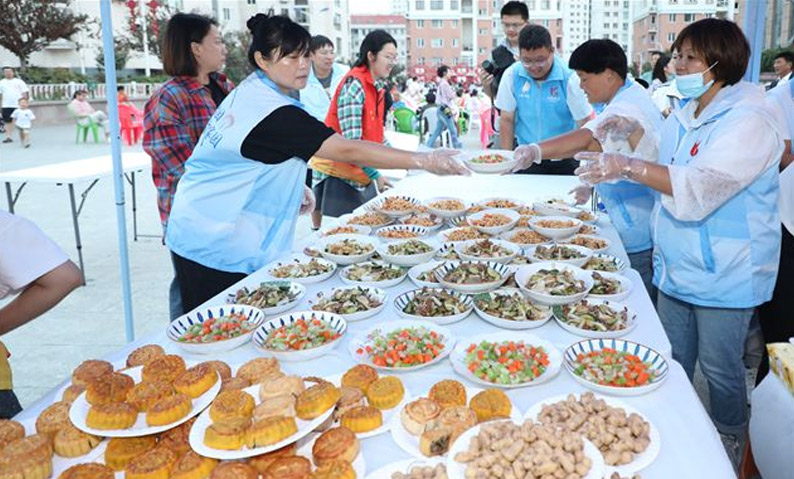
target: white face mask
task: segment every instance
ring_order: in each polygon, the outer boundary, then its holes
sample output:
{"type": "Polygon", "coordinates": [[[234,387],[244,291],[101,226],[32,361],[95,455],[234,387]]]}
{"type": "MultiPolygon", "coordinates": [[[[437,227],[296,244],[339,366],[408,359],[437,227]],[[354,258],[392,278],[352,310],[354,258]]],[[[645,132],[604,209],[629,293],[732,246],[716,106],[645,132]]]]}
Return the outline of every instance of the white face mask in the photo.
{"type": "Polygon", "coordinates": [[[714,83],[713,79],[704,85],[703,80],[703,75],[717,65],[718,62],[715,63],[702,72],[676,76],[674,81],[677,89],[684,98],[696,99],[703,95],[714,83]]]}

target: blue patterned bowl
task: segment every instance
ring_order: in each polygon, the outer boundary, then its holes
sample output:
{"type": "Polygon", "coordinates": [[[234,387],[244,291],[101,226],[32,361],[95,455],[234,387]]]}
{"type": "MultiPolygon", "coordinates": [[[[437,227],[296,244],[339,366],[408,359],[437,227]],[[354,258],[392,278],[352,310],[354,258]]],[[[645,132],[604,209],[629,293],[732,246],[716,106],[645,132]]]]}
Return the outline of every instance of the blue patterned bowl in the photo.
{"type": "Polygon", "coordinates": [[[259,309],[248,305],[232,304],[200,308],[182,316],[171,322],[167,330],[167,337],[186,352],[194,354],[214,354],[232,350],[244,344],[250,340],[254,330],[264,322],[265,314],[259,309]],[[205,343],[187,343],[179,340],[192,325],[200,324],[211,318],[217,318],[234,313],[244,315],[251,326],[250,331],[233,338],[205,343]]]}
{"type": "Polygon", "coordinates": [[[337,346],[347,329],[347,323],[343,317],[333,313],[313,311],[300,311],[273,318],[263,323],[259,328],[254,331],[253,340],[257,347],[267,355],[274,357],[280,361],[303,361],[313,359],[324,355],[337,346]],[[268,348],[265,345],[269,335],[281,327],[291,325],[301,319],[306,321],[317,320],[326,323],[329,327],[339,333],[339,337],[334,340],[309,349],[281,351],[268,348]]]}

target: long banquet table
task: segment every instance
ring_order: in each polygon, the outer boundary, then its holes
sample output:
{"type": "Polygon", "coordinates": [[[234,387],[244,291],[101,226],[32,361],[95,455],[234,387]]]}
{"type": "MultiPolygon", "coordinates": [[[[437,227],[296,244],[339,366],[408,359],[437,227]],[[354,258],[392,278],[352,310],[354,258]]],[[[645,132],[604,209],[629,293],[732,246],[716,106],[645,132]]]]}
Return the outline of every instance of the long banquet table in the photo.
{"type": "MultiPolygon", "coordinates": [[[[724,479],[736,477],[718,434],[681,366],[670,358],[670,344],[636,270],[627,270],[626,275],[633,280],[632,294],[624,302],[638,314],[638,326],[624,337],[654,348],[665,356],[670,364],[670,374],[660,388],[646,395],[619,399],[638,410],[658,428],[661,438],[660,453],[653,463],[641,471],[642,479],[694,478],[724,479]]],[[[409,176],[388,193],[410,195],[421,200],[436,196],[456,196],[471,201],[497,196],[514,198],[526,202],[550,196],[564,196],[576,183],[576,178],[549,176],[505,176],[440,177],[429,175],[409,176]]],[[[392,305],[388,303],[380,314],[360,322],[348,323],[348,333],[331,354],[310,361],[281,363],[284,371],[302,375],[329,376],[343,372],[355,364],[348,350],[348,342],[359,331],[374,324],[400,319],[392,305]]],[[[540,385],[508,390],[507,394],[522,414],[538,401],[562,394],[587,392],[563,369],[556,378],[540,385]]],[[[412,457],[397,446],[388,432],[362,441],[362,450],[369,473],[385,465],[412,457]]],[[[449,360],[444,361],[412,373],[401,373],[400,377],[413,396],[425,395],[434,382],[447,378],[463,379],[454,372],[449,360]]],[[[123,361],[129,352],[142,344],[155,343],[163,345],[167,351],[182,354],[186,359],[200,361],[208,358],[200,356],[190,356],[179,349],[165,337],[165,318],[163,331],[130,344],[106,358],[110,361],[123,361]]],[[[484,322],[473,313],[462,321],[448,326],[459,342],[477,334],[501,331],[496,327],[484,322]]],[[[545,325],[528,332],[551,342],[562,352],[571,344],[582,339],[560,328],[553,320],[545,325]]],[[[251,342],[216,359],[226,360],[233,367],[262,354],[251,342]]],[[[317,284],[306,285],[307,293],[294,311],[306,310],[317,292],[343,284],[336,273],[332,278],[317,284]]],[[[598,223],[602,235],[612,240],[610,253],[628,261],[624,250],[615,231],[605,218],[598,223]]],[[[54,390],[19,415],[20,419],[35,418],[41,410],[56,399],[54,390]]],[[[386,290],[389,303],[401,293],[415,288],[407,277],[402,283],[386,290]]],[[[234,285],[205,304],[224,302],[227,295],[237,290],[239,285],[234,285]]],[[[296,239],[294,251],[300,251],[317,238],[313,237],[296,239]]],[[[248,285],[253,279],[269,279],[263,268],[244,280],[248,285]]]]}

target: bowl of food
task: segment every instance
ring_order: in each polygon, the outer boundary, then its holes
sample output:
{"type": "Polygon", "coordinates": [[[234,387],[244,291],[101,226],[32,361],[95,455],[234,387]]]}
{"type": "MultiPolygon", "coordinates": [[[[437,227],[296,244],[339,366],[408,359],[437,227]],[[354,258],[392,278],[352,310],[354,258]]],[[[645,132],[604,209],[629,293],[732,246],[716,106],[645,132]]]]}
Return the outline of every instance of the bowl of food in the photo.
{"type": "Polygon", "coordinates": [[[303,311],[272,318],[255,330],[253,337],[254,344],[268,356],[274,357],[280,361],[302,361],[317,358],[327,353],[337,345],[347,329],[347,322],[339,315],[325,312],[303,311]]]}
{"type": "Polygon", "coordinates": [[[590,338],[614,338],[623,336],[632,330],[636,325],[636,314],[623,304],[606,300],[584,299],[574,303],[554,306],[553,310],[555,319],[562,328],[574,334],[590,338]]]}
{"type": "Polygon", "coordinates": [[[589,224],[583,224],[583,226],[579,229],[578,234],[591,235],[598,235],[601,231],[599,227],[595,225],[589,224]]]}
{"type": "Polygon", "coordinates": [[[577,233],[582,224],[581,220],[565,216],[538,216],[530,219],[529,224],[532,229],[545,236],[555,240],[569,237],[577,233]]]}
{"type": "Polygon", "coordinates": [[[581,211],[577,214],[576,218],[582,221],[587,224],[593,224],[597,223],[599,219],[599,215],[598,213],[582,209],[579,210],[581,211]]]}
{"type": "Polygon", "coordinates": [[[415,198],[403,195],[389,195],[376,198],[371,204],[371,209],[382,213],[390,217],[396,218],[409,215],[415,211],[422,204],[415,198]]]}
{"type": "Polygon", "coordinates": [[[434,258],[441,261],[458,261],[461,259],[457,252],[455,249],[456,242],[446,242],[440,247],[434,258]]]}
{"type": "Polygon", "coordinates": [[[472,298],[468,295],[440,288],[422,288],[415,290],[409,291],[395,298],[394,305],[399,315],[407,319],[428,320],[436,324],[450,324],[461,320],[468,316],[473,308],[472,298]]]}
{"type": "Polygon", "coordinates": [[[550,243],[551,239],[529,228],[518,228],[504,232],[499,235],[499,238],[512,243],[516,244],[521,247],[525,248],[537,245],[550,243]]]}
{"type": "Polygon", "coordinates": [[[317,248],[325,259],[332,261],[340,265],[347,265],[365,261],[374,255],[379,242],[370,236],[358,235],[349,235],[343,234],[323,238],[317,243],[317,248]]]}
{"type": "Polygon", "coordinates": [[[520,216],[515,210],[504,209],[488,209],[468,216],[467,220],[468,224],[489,235],[496,235],[513,228],[520,216]]]}
{"type": "Polygon", "coordinates": [[[601,271],[611,273],[619,273],[625,270],[627,266],[625,262],[618,257],[602,253],[600,254],[595,254],[581,267],[586,270],[601,271]]]}
{"type": "Polygon", "coordinates": [[[611,242],[607,239],[599,236],[591,235],[577,234],[572,237],[560,241],[561,243],[586,247],[595,253],[602,253],[607,251],[611,247],[611,242]]]}
{"type": "Polygon", "coordinates": [[[515,257],[521,253],[521,248],[513,243],[501,240],[483,239],[485,240],[473,240],[460,242],[455,245],[456,252],[462,260],[475,261],[492,261],[500,263],[508,263],[515,257]]]}
{"type": "Polygon", "coordinates": [[[311,284],[323,281],[331,277],[337,269],[336,263],[322,258],[313,258],[303,255],[294,255],[282,260],[276,261],[267,266],[266,270],[271,277],[277,279],[291,280],[303,284],[311,284]]]}
{"type": "Polygon", "coordinates": [[[430,288],[440,287],[441,284],[436,277],[435,272],[437,270],[449,263],[458,263],[458,261],[453,261],[435,260],[415,265],[408,270],[408,275],[411,281],[418,287],[432,287],[430,288]]]}
{"type": "Polygon", "coordinates": [[[537,328],[547,323],[552,318],[552,311],[550,307],[534,302],[521,293],[520,289],[510,288],[503,288],[491,292],[474,295],[474,304],[476,313],[485,321],[503,329],[518,330],[537,328]]]}
{"type": "Polygon", "coordinates": [[[395,372],[416,370],[437,363],[449,355],[455,345],[455,339],[451,330],[430,321],[403,320],[390,321],[372,326],[353,338],[349,344],[349,351],[356,362],[369,365],[378,370],[395,372]]]}
{"type": "Polygon", "coordinates": [[[342,215],[339,219],[340,224],[345,225],[349,225],[366,226],[372,228],[376,228],[389,225],[394,222],[394,219],[387,215],[374,211],[367,211],[362,213],[354,214],[342,215]]]}
{"type": "Polygon", "coordinates": [[[423,203],[430,213],[442,218],[452,218],[458,216],[464,215],[469,205],[466,202],[459,198],[451,197],[435,197],[427,200],[423,203]]]}
{"type": "Polygon", "coordinates": [[[384,308],[387,295],[385,291],[379,288],[360,286],[346,286],[318,292],[314,300],[310,301],[312,310],[337,314],[349,322],[359,321],[370,317],[378,313],[384,308]]]}
{"type": "Polygon", "coordinates": [[[465,261],[458,263],[448,263],[433,271],[437,280],[444,287],[456,291],[466,293],[477,293],[490,291],[499,287],[505,282],[510,273],[509,268],[502,264],[495,262],[476,262],[465,261]]]}
{"type": "Polygon", "coordinates": [[[350,234],[367,235],[371,233],[371,228],[368,226],[352,224],[348,224],[346,225],[339,225],[332,227],[328,227],[320,230],[320,236],[323,237],[336,235],[343,234],[350,234]]]}
{"type": "Polygon", "coordinates": [[[558,262],[542,262],[520,267],[515,274],[515,280],[520,289],[533,300],[545,305],[557,305],[575,302],[585,297],[593,286],[593,281],[590,273],[569,264],[558,262]]]}
{"type": "Polygon", "coordinates": [[[593,288],[589,291],[589,297],[596,299],[604,299],[614,301],[622,301],[630,295],[633,285],[632,281],[628,278],[618,273],[609,273],[601,271],[591,271],[594,284],[593,288]]]}
{"type": "Polygon", "coordinates": [[[380,261],[369,261],[347,266],[340,273],[340,278],[344,283],[349,285],[370,286],[380,288],[387,288],[395,286],[403,281],[407,274],[407,269],[380,261]]]}
{"type": "Polygon", "coordinates": [[[534,262],[540,262],[555,261],[570,264],[574,266],[580,267],[587,262],[592,255],[592,251],[586,247],[566,244],[553,244],[549,245],[537,245],[526,249],[526,253],[530,260],[534,262]]]}
{"type": "Polygon", "coordinates": [[[547,198],[533,203],[533,208],[542,215],[549,216],[565,216],[575,218],[583,211],[564,199],[558,198],[547,198]]]}
{"type": "Polygon", "coordinates": [[[420,214],[413,214],[399,219],[399,223],[406,225],[425,227],[429,232],[438,230],[443,225],[444,221],[442,217],[426,213],[422,213],[420,214]]]}
{"type": "Polygon", "coordinates": [[[517,163],[512,150],[475,150],[471,151],[463,151],[457,156],[469,169],[477,173],[486,174],[502,174],[510,171],[517,163]]]}
{"type": "Polygon", "coordinates": [[[472,207],[466,214],[470,215],[485,209],[510,209],[517,210],[526,205],[521,201],[515,198],[501,197],[491,197],[478,201],[475,206],[481,207],[475,211],[472,207]]]}
{"type": "Polygon", "coordinates": [[[252,306],[258,308],[267,315],[275,315],[290,309],[295,306],[306,293],[306,288],[299,283],[291,281],[273,281],[255,282],[246,280],[237,292],[229,295],[227,302],[231,304],[242,304],[252,306]]]}
{"type": "Polygon", "coordinates": [[[382,241],[391,241],[420,238],[427,235],[428,229],[424,227],[412,225],[392,225],[390,226],[382,227],[376,231],[375,236],[382,241]]]}
{"type": "Polygon", "coordinates": [[[486,239],[490,237],[489,235],[480,231],[476,228],[472,226],[462,226],[460,227],[451,228],[441,232],[440,235],[445,242],[457,242],[481,239],[486,239]]]}
{"type": "Polygon", "coordinates": [[[378,252],[385,262],[401,266],[411,266],[423,263],[431,260],[438,250],[439,246],[434,240],[424,239],[408,239],[406,240],[397,240],[392,242],[381,244],[378,248],[378,252]]]}
{"type": "Polygon", "coordinates": [[[186,352],[196,354],[215,354],[232,350],[244,344],[250,340],[254,332],[265,320],[265,314],[258,308],[251,306],[239,304],[227,304],[204,308],[200,308],[179,317],[170,323],[166,333],[168,338],[180,348],[186,352]]]}

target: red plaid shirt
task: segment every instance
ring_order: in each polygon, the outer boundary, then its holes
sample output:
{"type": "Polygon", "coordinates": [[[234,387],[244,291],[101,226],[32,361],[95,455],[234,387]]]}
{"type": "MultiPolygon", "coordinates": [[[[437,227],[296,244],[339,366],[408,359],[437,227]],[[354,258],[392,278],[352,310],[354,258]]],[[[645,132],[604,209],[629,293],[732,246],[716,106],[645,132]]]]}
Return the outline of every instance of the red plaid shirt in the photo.
{"type": "MultiPolygon", "coordinates": [[[[174,77],[160,87],[145,104],[143,123],[144,127],[143,148],[152,159],[152,175],[157,191],[158,207],[164,229],[168,218],[178,182],[184,172],[184,167],[216,107],[209,90],[193,77],[174,77]]],[[[222,74],[212,74],[211,78],[228,94],[235,86],[222,74]]]]}

